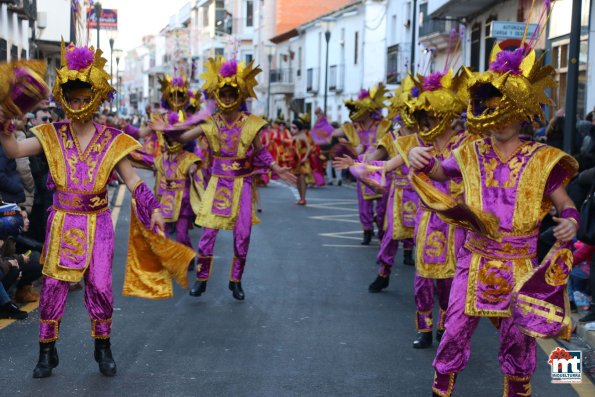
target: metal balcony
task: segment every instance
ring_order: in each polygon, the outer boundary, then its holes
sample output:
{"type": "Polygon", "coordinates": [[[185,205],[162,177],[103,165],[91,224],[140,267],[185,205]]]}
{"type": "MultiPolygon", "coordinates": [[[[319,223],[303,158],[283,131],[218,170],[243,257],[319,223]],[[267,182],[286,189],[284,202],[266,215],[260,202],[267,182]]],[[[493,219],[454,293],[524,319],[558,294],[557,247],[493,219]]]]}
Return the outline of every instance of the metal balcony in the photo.
{"type": "Polygon", "coordinates": [[[17,14],[18,18],[30,20],[35,20],[37,12],[36,4],[36,0],[14,0],[8,3],[8,10],[13,12],[17,14]]]}
{"type": "Polygon", "coordinates": [[[426,47],[431,47],[440,50],[448,48],[450,41],[450,35],[453,28],[458,32],[458,25],[456,21],[447,20],[425,19],[419,29],[419,42],[426,47]]]}
{"type": "Polygon", "coordinates": [[[320,85],[320,79],[319,68],[308,68],[306,71],[306,91],[309,93],[316,93],[319,91],[320,85]]]}
{"type": "Polygon", "coordinates": [[[430,16],[435,17],[469,18],[474,16],[482,12],[488,8],[499,3],[503,2],[502,0],[498,1],[499,0],[428,0],[428,9],[430,16]]]}
{"type": "Polygon", "coordinates": [[[293,70],[289,68],[282,69],[272,69],[270,72],[271,85],[270,89],[272,94],[293,94],[294,90],[293,70]]]}

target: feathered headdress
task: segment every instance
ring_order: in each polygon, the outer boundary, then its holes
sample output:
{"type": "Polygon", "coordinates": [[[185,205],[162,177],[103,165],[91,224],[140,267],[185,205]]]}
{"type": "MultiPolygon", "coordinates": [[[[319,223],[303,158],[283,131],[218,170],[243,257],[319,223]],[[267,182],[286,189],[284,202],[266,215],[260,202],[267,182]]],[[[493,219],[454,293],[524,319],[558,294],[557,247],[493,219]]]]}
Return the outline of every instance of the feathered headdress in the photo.
{"type": "Polygon", "coordinates": [[[354,121],[360,118],[367,113],[372,113],[370,114],[378,113],[386,106],[385,103],[388,99],[387,94],[388,92],[383,83],[379,83],[370,90],[362,89],[356,100],[348,100],[344,102],[346,107],[350,110],[350,118],[354,121]]]}
{"type": "Polygon", "coordinates": [[[395,90],[394,94],[390,99],[390,103],[388,106],[388,120],[394,120],[397,116],[401,119],[407,128],[415,128],[415,121],[411,113],[412,103],[418,98],[412,96],[412,90],[416,87],[412,76],[410,74],[402,80],[400,86],[395,90]]]}
{"type": "Polygon", "coordinates": [[[202,87],[207,93],[209,97],[214,97],[222,110],[235,109],[249,97],[257,98],[253,88],[258,84],[255,78],[257,74],[263,71],[258,67],[253,67],[254,60],[247,65],[242,60],[239,64],[235,58],[227,61],[222,57],[218,56],[216,59],[210,58],[205,64],[206,70],[201,76],[205,81],[202,87]],[[220,100],[219,95],[220,90],[226,86],[237,89],[239,100],[228,106],[220,100]]]}
{"type": "Polygon", "coordinates": [[[102,57],[102,52],[99,48],[95,51],[93,47],[76,47],[73,43],[66,46],[62,39],[61,46],[61,67],[57,71],[52,93],[54,97],[64,110],[66,114],[70,119],[79,120],[89,120],[97,110],[102,103],[110,99],[115,91],[109,82],[110,76],[104,69],[107,60],[102,57]],[[92,97],[90,103],[77,110],[72,109],[69,105],[67,100],[64,96],[62,86],[70,81],[75,81],[78,80],[91,86],[92,97]]]}

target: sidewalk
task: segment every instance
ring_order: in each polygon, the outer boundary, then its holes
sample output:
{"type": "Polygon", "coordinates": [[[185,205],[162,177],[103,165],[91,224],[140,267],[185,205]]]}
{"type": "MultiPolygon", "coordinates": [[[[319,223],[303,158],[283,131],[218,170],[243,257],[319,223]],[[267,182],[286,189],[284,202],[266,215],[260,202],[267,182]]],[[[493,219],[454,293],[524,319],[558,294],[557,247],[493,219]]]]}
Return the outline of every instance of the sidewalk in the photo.
{"type": "Polygon", "coordinates": [[[587,325],[591,324],[591,328],[593,323],[581,323],[578,320],[586,314],[586,312],[581,312],[577,313],[572,313],[572,319],[573,325],[576,324],[576,334],[573,334],[571,344],[575,345],[583,351],[583,361],[584,365],[583,369],[583,373],[588,374],[592,379],[595,378],[595,327],[591,330],[587,329],[587,325]]]}

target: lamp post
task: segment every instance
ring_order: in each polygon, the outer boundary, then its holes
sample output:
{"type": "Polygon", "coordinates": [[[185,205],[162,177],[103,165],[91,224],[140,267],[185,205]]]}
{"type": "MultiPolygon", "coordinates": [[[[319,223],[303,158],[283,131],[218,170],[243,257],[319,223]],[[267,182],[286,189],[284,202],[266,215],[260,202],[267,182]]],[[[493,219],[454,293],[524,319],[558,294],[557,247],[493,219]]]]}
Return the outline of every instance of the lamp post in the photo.
{"type": "Polygon", "coordinates": [[[275,46],[271,44],[267,44],[265,47],[266,49],[268,60],[268,77],[267,100],[267,108],[266,115],[267,113],[267,118],[270,118],[270,112],[271,92],[270,94],[271,83],[272,69],[271,71],[272,61],[275,51],[275,46]]]}
{"type": "Polygon", "coordinates": [[[119,115],[120,105],[120,89],[119,68],[119,63],[120,59],[123,54],[123,50],[116,49],[115,51],[114,49],[116,60],[116,115],[120,116],[119,115]]]}
{"type": "MultiPolygon", "coordinates": [[[[112,37],[109,38],[110,52],[110,80],[113,81],[113,50],[114,52],[113,48],[115,39],[112,37]]],[[[112,110],[112,106],[110,102],[110,111],[112,110]]]]}
{"type": "Polygon", "coordinates": [[[102,10],[102,6],[100,2],[95,2],[94,7],[96,19],[97,27],[96,25],[97,33],[97,49],[101,48],[100,47],[100,18],[102,10]]]}
{"type": "Polygon", "coordinates": [[[328,69],[329,47],[329,43],[331,35],[331,31],[334,26],[336,19],[331,17],[325,17],[327,18],[322,18],[320,24],[325,33],[326,48],[325,61],[325,71],[324,94],[324,113],[327,114],[327,105],[328,83],[328,69]]]}

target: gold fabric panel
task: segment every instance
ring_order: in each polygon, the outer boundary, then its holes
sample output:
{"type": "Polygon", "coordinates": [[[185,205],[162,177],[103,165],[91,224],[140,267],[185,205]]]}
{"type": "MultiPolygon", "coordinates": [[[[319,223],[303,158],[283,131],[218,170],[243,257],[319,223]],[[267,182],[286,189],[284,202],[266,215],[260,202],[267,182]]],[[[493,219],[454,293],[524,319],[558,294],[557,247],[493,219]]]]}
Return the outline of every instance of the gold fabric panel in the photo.
{"type": "Polygon", "coordinates": [[[153,299],[160,299],[172,297],[173,293],[172,276],[182,288],[187,288],[187,269],[189,261],[196,255],[192,249],[167,238],[166,236],[154,233],[143,226],[136,214],[135,204],[133,200],[131,207],[131,213],[127,262],[123,291],[123,296],[132,296],[153,299]]]}
{"type": "MultiPolygon", "coordinates": [[[[176,178],[181,179],[189,178],[188,171],[193,164],[202,162],[200,158],[194,154],[186,151],[178,152],[182,157],[178,164],[175,174],[176,178]]],[[[173,202],[168,202],[168,205],[172,205],[174,209],[173,216],[170,218],[165,218],[166,222],[172,222],[178,220],[184,193],[184,190],[176,190],[174,197],[173,202]]],[[[161,180],[165,178],[165,172],[162,160],[165,154],[159,154],[155,161],[156,169],[156,180],[154,192],[158,200],[161,201],[162,197],[157,197],[159,184],[161,180]]],[[[197,208],[200,204],[200,196],[195,183],[192,179],[190,190],[190,196],[191,204],[193,211],[196,204],[197,208]],[[192,201],[193,197],[195,202],[193,206],[192,201]]]]}
{"type": "Polygon", "coordinates": [[[394,141],[391,134],[385,134],[382,138],[378,140],[377,147],[378,148],[383,148],[385,149],[387,153],[389,158],[391,158],[395,157],[398,153],[394,145],[394,141]]]}
{"type": "Polygon", "coordinates": [[[416,270],[421,277],[436,279],[450,278],[454,277],[456,261],[454,254],[454,235],[455,233],[454,226],[449,225],[449,232],[448,242],[442,233],[438,236],[430,236],[426,241],[426,232],[430,220],[431,212],[420,208],[419,211],[422,211],[422,216],[417,235],[415,236],[416,254],[416,270]],[[424,254],[427,243],[433,246],[436,250],[436,256],[440,255],[442,250],[447,249],[445,261],[443,264],[425,263],[424,258],[424,254]]]}
{"type": "Polygon", "coordinates": [[[515,205],[513,223],[514,229],[523,234],[530,232],[536,229],[544,216],[545,216],[551,207],[551,201],[544,194],[547,181],[553,168],[559,163],[567,172],[567,176],[563,182],[564,187],[576,173],[578,169],[578,164],[573,158],[562,151],[553,147],[543,145],[540,149],[536,151],[529,161],[522,175],[518,185],[517,198],[515,205]]]}
{"type": "Polygon", "coordinates": [[[424,146],[419,140],[416,133],[411,135],[401,136],[396,138],[394,142],[396,149],[403,159],[407,167],[411,167],[409,162],[408,155],[409,151],[413,148],[419,146],[424,146]]]}
{"type": "Polygon", "coordinates": [[[392,139],[393,138],[389,136],[391,135],[386,133],[390,130],[391,126],[392,128],[392,123],[387,119],[382,119],[378,126],[376,134],[376,142],[378,142],[387,135],[392,139]]]}
{"type": "Polygon", "coordinates": [[[348,140],[350,144],[351,144],[355,147],[359,145],[360,144],[360,140],[358,135],[353,124],[348,122],[345,122],[341,127],[341,128],[348,140]]]}
{"type": "Polygon", "coordinates": [[[201,124],[201,127],[204,133],[208,140],[209,146],[214,154],[220,154],[220,144],[218,134],[218,132],[214,121],[210,116],[205,123],[201,124]]]}
{"type": "Polygon", "coordinates": [[[232,208],[231,212],[231,216],[227,217],[216,215],[211,212],[212,205],[215,198],[219,177],[215,176],[211,176],[209,183],[205,192],[203,198],[195,223],[201,226],[211,228],[227,230],[233,230],[238,215],[240,200],[244,184],[244,178],[234,178],[233,196],[231,204],[232,208]]]}
{"type": "Polygon", "coordinates": [[[56,185],[64,187],[66,184],[66,165],[62,153],[60,142],[58,139],[58,133],[52,124],[44,124],[31,128],[30,130],[40,142],[47,160],[51,175],[56,185]]]}
{"type": "Polygon", "coordinates": [[[479,210],[483,210],[482,188],[482,184],[479,160],[476,151],[476,144],[466,144],[461,146],[453,151],[453,154],[462,172],[465,197],[465,200],[468,205],[479,210]],[[473,164],[473,166],[468,165],[473,164]]]}
{"type": "Polygon", "coordinates": [[[242,129],[240,139],[240,144],[238,148],[237,155],[235,155],[239,158],[245,158],[247,152],[259,131],[267,125],[267,121],[259,117],[254,115],[250,115],[247,119],[242,129]]]}
{"type": "Polygon", "coordinates": [[[112,141],[101,163],[100,168],[97,173],[94,184],[94,191],[98,191],[105,188],[112,171],[120,160],[134,151],[142,148],[142,145],[136,140],[127,134],[123,133],[119,133],[117,137],[112,141]]]}
{"type": "MultiPolygon", "coordinates": [[[[415,209],[415,204],[411,202],[402,203],[403,195],[403,189],[399,188],[394,188],[393,223],[393,240],[402,240],[408,238],[412,238],[414,235],[414,227],[407,227],[402,224],[402,220],[401,218],[404,210],[403,206],[413,206],[413,208],[407,208],[414,216],[416,211],[415,209]]],[[[385,218],[385,230],[386,228],[386,220],[385,218]]]]}

